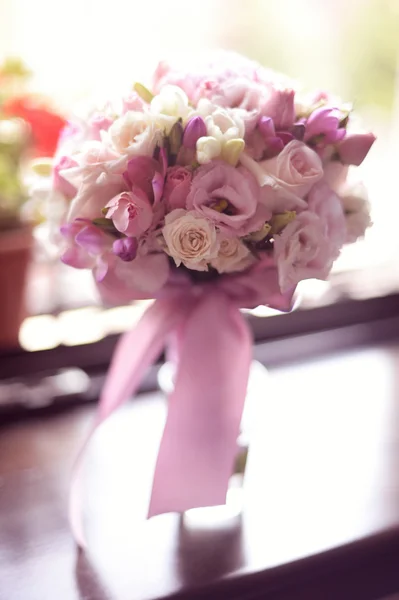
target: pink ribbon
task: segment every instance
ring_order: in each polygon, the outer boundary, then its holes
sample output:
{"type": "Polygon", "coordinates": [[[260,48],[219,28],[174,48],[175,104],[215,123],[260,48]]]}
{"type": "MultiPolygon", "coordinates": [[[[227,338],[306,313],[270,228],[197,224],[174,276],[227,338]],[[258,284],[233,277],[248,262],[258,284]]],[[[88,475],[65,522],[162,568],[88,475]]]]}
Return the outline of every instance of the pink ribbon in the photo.
{"type": "Polygon", "coordinates": [[[237,449],[237,440],[246,392],[252,353],[252,341],[250,331],[237,305],[228,294],[215,286],[198,296],[184,292],[156,300],[144,314],[136,327],[121,338],[116,349],[100,400],[96,419],[87,439],[77,458],[74,469],[70,497],[70,520],[72,531],[79,546],[86,547],[81,515],[82,498],[80,482],[84,452],[95,430],[130,396],[135,393],[146,370],[155,361],[171,336],[178,340],[174,348],[177,367],[174,390],[169,399],[168,414],[156,465],[148,517],[167,512],[182,512],[191,508],[224,504],[237,449]]]}

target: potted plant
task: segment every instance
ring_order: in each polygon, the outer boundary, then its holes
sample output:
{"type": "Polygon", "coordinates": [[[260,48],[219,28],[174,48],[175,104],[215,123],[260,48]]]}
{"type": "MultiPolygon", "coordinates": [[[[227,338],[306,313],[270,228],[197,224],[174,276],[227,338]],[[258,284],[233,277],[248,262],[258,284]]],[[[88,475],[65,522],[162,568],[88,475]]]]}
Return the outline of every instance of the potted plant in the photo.
{"type": "Polygon", "coordinates": [[[50,156],[54,153],[60,131],[65,123],[64,119],[48,108],[43,100],[26,93],[24,88],[28,72],[21,61],[13,59],[5,62],[0,68],[0,290],[0,348],[18,347],[18,337],[20,326],[26,314],[25,294],[27,277],[33,246],[33,228],[35,216],[30,209],[26,210],[26,203],[30,195],[25,175],[28,171],[31,160],[37,157],[50,156]]]}

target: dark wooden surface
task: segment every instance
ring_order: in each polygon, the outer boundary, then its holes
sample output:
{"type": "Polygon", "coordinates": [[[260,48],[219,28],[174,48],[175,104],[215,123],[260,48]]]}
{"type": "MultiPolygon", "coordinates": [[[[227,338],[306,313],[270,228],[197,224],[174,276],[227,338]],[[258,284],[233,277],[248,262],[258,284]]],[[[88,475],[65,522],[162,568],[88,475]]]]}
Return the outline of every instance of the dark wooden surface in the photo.
{"type": "Polygon", "coordinates": [[[274,370],[257,391],[258,411],[247,471],[244,514],[227,526],[196,530],[180,524],[177,515],[163,515],[147,522],[143,520],[165,408],[160,394],[146,395],[127,405],[99,431],[91,446],[86,463],[85,518],[89,549],[88,555],[78,555],[68,530],[66,506],[70,466],[93,416],[93,406],[80,407],[44,418],[30,418],[0,427],[0,600],[149,600],[177,595],[181,598],[337,600],[364,600],[381,598],[399,591],[399,344],[366,348],[274,370]]]}

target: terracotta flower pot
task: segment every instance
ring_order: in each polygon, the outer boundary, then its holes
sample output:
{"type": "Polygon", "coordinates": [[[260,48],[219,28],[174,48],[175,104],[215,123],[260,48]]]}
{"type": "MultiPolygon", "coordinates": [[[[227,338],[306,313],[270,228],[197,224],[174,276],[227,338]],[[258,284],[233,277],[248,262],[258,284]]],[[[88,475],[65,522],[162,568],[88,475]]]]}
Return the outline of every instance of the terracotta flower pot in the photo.
{"type": "Polygon", "coordinates": [[[25,295],[27,275],[33,244],[32,228],[24,226],[15,229],[0,231],[0,348],[18,347],[18,335],[21,324],[26,315],[25,295]]]}

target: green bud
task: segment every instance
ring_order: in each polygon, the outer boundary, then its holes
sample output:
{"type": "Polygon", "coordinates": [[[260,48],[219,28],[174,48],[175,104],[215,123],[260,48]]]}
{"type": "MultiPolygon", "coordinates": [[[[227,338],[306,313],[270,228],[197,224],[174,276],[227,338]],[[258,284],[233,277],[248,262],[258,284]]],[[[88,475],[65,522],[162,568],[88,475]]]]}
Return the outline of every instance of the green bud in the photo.
{"type": "Polygon", "coordinates": [[[111,219],[103,218],[97,218],[92,220],[93,225],[94,225],[98,227],[107,231],[116,231],[115,227],[112,220],[111,219]]]}
{"type": "Polygon", "coordinates": [[[182,144],[183,132],[182,120],[180,118],[172,127],[168,137],[169,141],[169,145],[170,151],[172,155],[177,155],[180,149],[182,144]]]}
{"type": "Polygon", "coordinates": [[[152,103],[151,102],[154,97],[154,96],[143,84],[136,82],[133,87],[134,91],[139,95],[142,100],[148,103],[152,103]]]}
{"type": "Polygon", "coordinates": [[[266,238],[269,233],[270,232],[272,227],[269,223],[265,223],[261,229],[248,235],[246,238],[248,241],[256,243],[261,241],[265,238],[266,238]]]}
{"type": "Polygon", "coordinates": [[[226,142],[223,147],[222,152],[222,158],[228,163],[233,166],[236,166],[239,160],[241,154],[245,147],[245,143],[243,139],[236,138],[238,139],[233,139],[226,142]]]}
{"type": "Polygon", "coordinates": [[[278,234],[292,221],[296,218],[296,211],[286,211],[283,213],[274,215],[270,221],[271,227],[271,232],[273,235],[278,234]]]}

